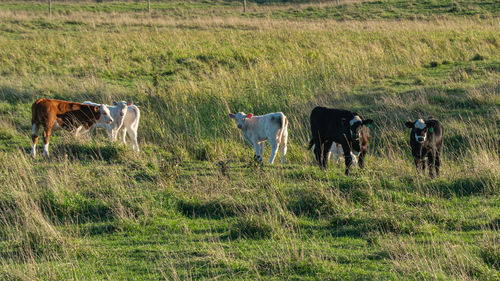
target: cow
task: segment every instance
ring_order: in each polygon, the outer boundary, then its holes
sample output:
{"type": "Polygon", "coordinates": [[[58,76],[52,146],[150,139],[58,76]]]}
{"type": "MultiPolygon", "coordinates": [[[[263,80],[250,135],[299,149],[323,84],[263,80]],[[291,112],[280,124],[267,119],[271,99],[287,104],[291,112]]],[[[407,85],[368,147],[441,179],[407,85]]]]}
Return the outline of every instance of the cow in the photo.
{"type": "MultiPolygon", "coordinates": [[[[113,100],[113,106],[108,106],[110,113],[114,120],[113,124],[109,124],[98,122],[95,123],[92,128],[93,129],[97,127],[102,127],[106,128],[110,142],[116,141],[119,135],[120,137],[121,135],[122,143],[126,144],[126,133],[131,140],[132,149],[138,152],[140,151],[137,139],[137,131],[139,123],[140,117],[140,111],[138,107],[131,102],[121,101],[117,102],[113,100]]],[[[85,100],[84,104],[88,104],[99,105],[85,100]]]]}
{"type": "Polygon", "coordinates": [[[405,123],[406,127],[411,128],[410,137],[410,144],[417,172],[425,173],[425,159],[427,156],[427,163],[429,167],[429,175],[434,178],[434,169],[438,177],[440,168],[443,150],[444,134],[444,127],[439,121],[431,117],[430,116],[427,120],[419,119],[413,122],[409,121],[405,123]]]}
{"type": "MultiPolygon", "coordinates": [[[[338,162],[342,159],[340,158],[344,158],[344,152],[342,148],[341,144],[333,142],[329,153],[328,155],[328,159],[330,159],[330,155],[333,154],[335,158],[335,164],[340,163],[338,162]]],[[[357,157],[357,153],[358,155],[357,151],[355,155],[352,150],[350,154],[351,155],[352,161],[352,165],[355,167],[357,167],[358,160],[357,157]]]]}
{"type": "Polygon", "coordinates": [[[368,147],[370,136],[369,127],[374,121],[370,119],[364,119],[357,113],[347,110],[322,107],[317,106],[313,109],[310,116],[311,134],[311,139],[309,145],[310,150],[314,145],[314,151],[317,163],[322,167],[326,169],[328,162],[328,157],[331,146],[334,142],[340,144],[344,152],[344,158],[346,167],[345,174],[349,175],[350,166],[352,165],[351,151],[358,152],[358,161],[360,169],[364,167],[364,160],[368,147]]]}
{"type": "Polygon", "coordinates": [[[230,119],[235,119],[237,126],[242,132],[243,138],[253,146],[255,151],[255,159],[261,163],[263,160],[264,141],[268,140],[271,146],[272,150],[269,162],[271,164],[273,163],[279,146],[281,145],[281,152],[282,156],[281,163],[285,164],[285,156],[287,151],[288,127],[288,120],[282,112],[272,113],[255,117],[252,113],[246,114],[242,112],[235,113],[237,114],[229,113],[228,115],[230,119]]]}
{"type": "MultiPolygon", "coordinates": [[[[113,106],[108,106],[111,116],[115,121],[111,124],[97,122],[92,126],[90,130],[91,130],[97,127],[101,127],[106,128],[108,133],[109,141],[112,142],[117,139],[117,135],[123,124],[123,119],[124,121],[127,111],[127,102],[113,102],[113,106]]],[[[88,101],[82,103],[96,106],[100,106],[100,104],[88,101]]]]}
{"type": "Polygon", "coordinates": [[[101,122],[111,124],[113,121],[107,106],[103,105],[98,106],[52,99],[37,99],[32,105],[32,145],[31,156],[36,157],[36,146],[38,139],[38,133],[40,126],[44,127],[43,133],[44,149],[44,154],[49,157],[49,140],[53,129],[63,128],[68,131],[75,131],[81,128],[88,129],[96,122],[101,122]]]}

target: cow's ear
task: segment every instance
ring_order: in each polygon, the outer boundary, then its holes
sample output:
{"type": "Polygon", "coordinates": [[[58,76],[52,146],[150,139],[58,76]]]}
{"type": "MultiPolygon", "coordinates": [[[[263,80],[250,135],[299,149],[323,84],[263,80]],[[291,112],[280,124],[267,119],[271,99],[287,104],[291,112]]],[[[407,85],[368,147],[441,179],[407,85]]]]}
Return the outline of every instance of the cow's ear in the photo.
{"type": "Polygon", "coordinates": [[[254,114],[250,113],[248,114],[247,114],[246,118],[250,119],[254,116],[252,115],[254,114]]]}
{"type": "Polygon", "coordinates": [[[130,101],[126,104],[129,106],[133,105],[133,101],[130,101]]]}
{"type": "Polygon", "coordinates": [[[428,131],[431,133],[433,132],[433,127],[430,127],[428,131]]]}
{"type": "Polygon", "coordinates": [[[231,113],[228,114],[229,118],[234,119],[235,117],[235,115],[231,113]]]}
{"type": "Polygon", "coordinates": [[[406,127],[411,128],[415,127],[414,126],[414,122],[408,121],[405,123],[406,127]]]}
{"type": "Polygon", "coordinates": [[[372,124],[373,124],[373,120],[371,119],[364,119],[362,124],[368,127],[372,124]]]}
{"type": "Polygon", "coordinates": [[[113,100],[112,103],[113,105],[117,105],[117,102],[113,100]]]}

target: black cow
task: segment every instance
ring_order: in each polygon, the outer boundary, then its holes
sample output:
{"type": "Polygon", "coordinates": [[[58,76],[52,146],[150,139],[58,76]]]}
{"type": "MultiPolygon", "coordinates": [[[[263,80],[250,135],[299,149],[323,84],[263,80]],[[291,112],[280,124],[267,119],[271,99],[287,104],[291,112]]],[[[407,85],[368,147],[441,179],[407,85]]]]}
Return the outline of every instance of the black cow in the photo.
{"type": "Polygon", "coordinates": [[[352,162],[351,154],[351,150],[359,153],[359,165],[362,169],[364,165],[364,159],[368,146],[370,136],[368,126],[374,122],[370,119],[364,119],[358,114],[354,112],[346,110],[321,107],[316,107],[311,111],[310,119],[312,138],[309,144],[309,150],[314,145],[314,151],[318,164],[322,167],[326,168],[328,163],[328,154],[333,142],[338,143],[343,147],[346,168],[345,173],[347,176],[352,162]]]}
{"type": "Polygon", "coordinates": [[[444,127],[439,121],[429,117],[426,121],[419,119],[413,122],[409,121],[405,123],[406,127],[411,128],[410,139],[410,144],[416,167],[417,172],[425,172],[425,157],[427,157],[427,161],[429,168],[429,173],[432,178],[434,175],[433,167],[438,177],[439,175],[439,169],[441,164],[444,136],[444,127]]]}

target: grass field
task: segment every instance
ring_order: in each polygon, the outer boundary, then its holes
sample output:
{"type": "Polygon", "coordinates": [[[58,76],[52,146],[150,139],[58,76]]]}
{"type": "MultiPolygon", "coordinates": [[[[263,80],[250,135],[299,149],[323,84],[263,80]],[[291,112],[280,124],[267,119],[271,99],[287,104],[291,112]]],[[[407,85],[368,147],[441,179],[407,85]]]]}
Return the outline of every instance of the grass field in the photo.
{"type": "MultiPolygon", "coordinates": [[[[1,1],[0,11],[0,279],[11,280],[129,280],[164,279],[283,280],[500,280],[500,4],[496,1],[412,1],[386,0],[374,1],[304,1],[251,3],[245,15],[238,1],[153,1],[151,14],[147,14],[145,2],[119,2],[53,1],[53,16],[49,19],[46,3],[25,1],[1,1]],[[110,145],[103,130],[95,138],[76,139],[66,132],[56,132],[51,139],[51,158],[30,158],[31,104],[39,97],[108,103],[114,100],[132,100],[142,109],[139,130],[140,154],[121,144],[110,145]],[[343,175],[343,163],[322,170],[314,164],[312,151],[308,151],[310,110],[318,105],[351,109],[375,121],[365,170],[353,169],[350,177],[343,175]],[[241,111],[258,114],[282,110],[290,119],[287,164],[259,165],[253,162],[253,151],[226,113],[241,111]],[[446,129],[442,176],[432,179],[416,174],[410,152],[405,121],[432,115],[442,121],[446,129]],[[217,162],[231,160],[228,172],[221,170],[217,162]]],[[[264,157],[268,158],[271,151],[267,145],[264,157]]]]}

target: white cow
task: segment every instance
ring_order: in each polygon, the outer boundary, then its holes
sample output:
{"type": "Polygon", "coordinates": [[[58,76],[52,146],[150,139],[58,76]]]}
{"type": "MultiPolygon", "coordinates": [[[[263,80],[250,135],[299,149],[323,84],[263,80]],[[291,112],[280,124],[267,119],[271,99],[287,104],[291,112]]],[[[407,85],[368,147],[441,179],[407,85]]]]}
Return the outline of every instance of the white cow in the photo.
{"type": "Polygon", "coordinates": [[[285,162],[285,157],[287,149],[288,128],[288,121],[285,115],[281,112],[267,114],[259,116],[255,116],[251,113],[247,114],[240,112],[236,114],[229,113],[228,115],[231,119],[235,119],[238,127],[242,132],[243,138],[253,146],[255,150],[255,156],[258,161],[263,161],[264,141],[268,140],[271,146],[272,151],[269,163],[273,164],[279,146],[281,145],[282,160],[281,161],[283,165],[285,162]]]}
{"type": "MultiPolygon", "coordinates": [[[[110,142],[116,141],[120,133],[122,137],[122,143],[126,144],[126,134],[128,134],[131,141],[132,150],[139,151],[139,148],[137,138],[137,131],[139,123],[140,117],[140,111],[138,107],[131,102],[122,101],[118,102],[113,101],[113,106],[108,106],[111,116],[116,120],[112,124],[98,123],[94,124],[92,128],[102,127],[107,129],[110,142]]],[[[95,104],[95,103],[87,101],[83,104],[95,104]]]]}
{"type": "MultiPolygon", "coordinates": [[[[344,152],[342,147],[340,144],[333,142],[330,150],[328,154],[328,158],[330,158],[331,154],[335,155],[335,164],[338,164],[341,158],[344,158],[344,152]]],[[[357,167],[357,161],[358,163],[357,156],[358,152],[353,153],[353,151],[351,151],[352,163],[353,166],[357,167]]]]}

